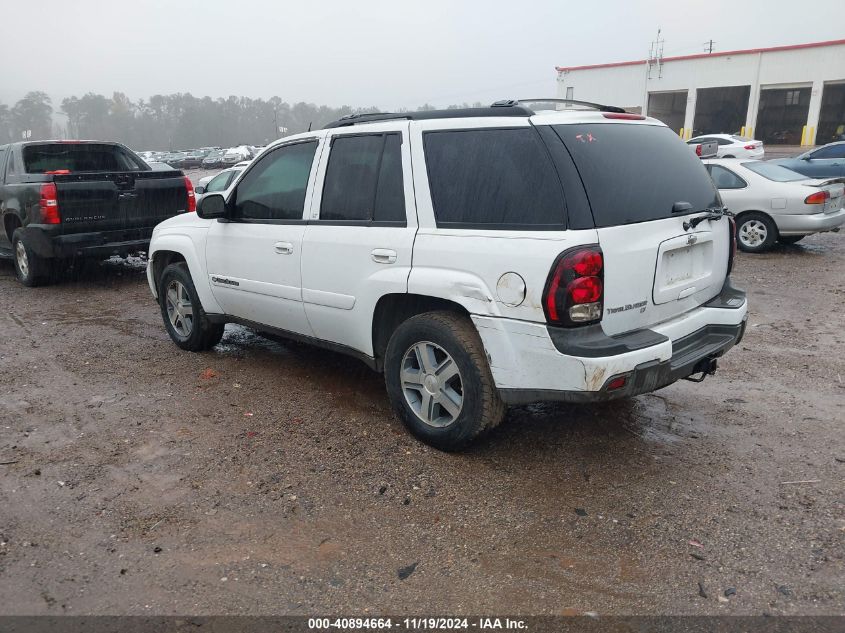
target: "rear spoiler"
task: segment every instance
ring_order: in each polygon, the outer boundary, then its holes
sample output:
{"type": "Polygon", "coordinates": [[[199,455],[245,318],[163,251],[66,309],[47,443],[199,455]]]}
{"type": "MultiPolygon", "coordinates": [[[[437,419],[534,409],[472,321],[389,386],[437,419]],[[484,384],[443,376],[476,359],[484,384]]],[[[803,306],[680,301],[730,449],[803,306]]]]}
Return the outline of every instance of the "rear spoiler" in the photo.
{"type": "Polygon", "coordinates": [[[821,182],[815,184],[812,186],[820,187],[832,185],[837,184],[845,184],[845,177],[835,177],[837,178],[826,179],[821,182]]]}
{"type": "Polygon", "coordinates": [[[703,159],[716,157],[718,149],[718,143],[714,141],[706,141],[691,146],[699,158],[703,159]]]}

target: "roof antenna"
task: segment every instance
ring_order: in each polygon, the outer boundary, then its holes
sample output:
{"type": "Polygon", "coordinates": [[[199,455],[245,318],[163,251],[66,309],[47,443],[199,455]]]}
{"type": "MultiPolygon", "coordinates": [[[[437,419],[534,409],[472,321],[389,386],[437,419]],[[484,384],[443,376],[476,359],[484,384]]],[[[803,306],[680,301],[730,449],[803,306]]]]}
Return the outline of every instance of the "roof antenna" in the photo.
{"type": "Polygon", "coordinates": [[[308,130],[306,131],[310,132],[311,131],[312,123],[313,122],[309,122],[308,130]]]}

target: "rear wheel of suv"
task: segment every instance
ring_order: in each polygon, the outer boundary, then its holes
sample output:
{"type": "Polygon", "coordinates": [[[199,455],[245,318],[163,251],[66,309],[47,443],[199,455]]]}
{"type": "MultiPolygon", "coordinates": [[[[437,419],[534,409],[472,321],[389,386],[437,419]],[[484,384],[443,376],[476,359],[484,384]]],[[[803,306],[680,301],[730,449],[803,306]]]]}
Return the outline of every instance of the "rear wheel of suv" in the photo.
{"type": "Polygon", "coordinates": [[[388,394],[393,408],[410,432],[423,441],[441,450],[454,451],[463,448],[483,432],[498,425],[504,417],[506,407],[498,395],[479,335],[468,318],[447,311],[436,311],[415,316],[401,324],[390,339],[385,356],[385,377],[388,394]]]}
{"type": "Polygon", "coordinates": [[[778,238],[777,227],[769,216],[758,212],[751,212],[740,215],[736,220],[737,242],[738,246],[742,251],[754,253],[764,252],[770,248],[778,238]]]}
{"type": "Polygon", "coordinates": [[[35,253],[25,233],[20,229],[16,229],[13,234],[12,244],[14,253],[14,262],[15,270],[18,280],[25,286],[32,287],[45,284],[50,280],[52,266],[51,260],[40,257],[35,253]]]}
{"type": "Polygon", "coordinates": [[[158,287],[160,308],[165,326],[171,338],[180,348],[190,351],[204,351],[210,349],[220,342],[226,325],[211,323],[203,309],[188,269],[184,262],[167,265],[161,276],[158,287]]]}

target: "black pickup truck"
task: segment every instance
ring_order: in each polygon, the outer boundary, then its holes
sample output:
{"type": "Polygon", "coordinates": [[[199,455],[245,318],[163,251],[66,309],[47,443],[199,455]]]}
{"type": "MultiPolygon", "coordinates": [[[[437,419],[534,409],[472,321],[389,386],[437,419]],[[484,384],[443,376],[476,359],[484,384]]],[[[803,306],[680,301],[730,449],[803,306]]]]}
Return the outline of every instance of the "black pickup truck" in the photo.
{"type": "Polygon", "coordinates": [[[179,213],[195,211],[196,205],[193,187],[189,179],[177,170],[158,171],[153,169],[126,147],[117,143],[93,141],[39,141],[14,143],[0,146],[0,215],[3,221],[0,236],[0,257],[13,257],[18,280],[29,287],[47,282],[58,263],[64,260],[83,258],[103,258],[147,250],[154,225],[179,213]]]}

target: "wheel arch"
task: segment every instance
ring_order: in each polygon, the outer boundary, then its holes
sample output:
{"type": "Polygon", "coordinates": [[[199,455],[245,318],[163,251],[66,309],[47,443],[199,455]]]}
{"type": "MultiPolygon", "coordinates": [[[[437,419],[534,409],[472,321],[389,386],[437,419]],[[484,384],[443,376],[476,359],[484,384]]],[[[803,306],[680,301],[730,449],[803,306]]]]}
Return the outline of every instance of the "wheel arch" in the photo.
{"type": "Polygon", "coordinates": [[[3,228],[10,244],[12,243],[12,237],[15,230],[23,225],[22,221],[17,213],[10,211],[3,215],[3,228]]]}
{"type": "Polygon", "coordinates": [[[167,235],[154,238],[150,251],[147,271],[149,284],[154,297],[158,298],[158,284],[162,273],[169,264],[180,261],[186,264],[203,308],[207,314],[222,314],[223,310],[214,298],[208,276],[205,269],[204,260],[197,252],[193,241],[188,236],[180,235],[167,235]]]}
{"type": "Polygon", "coordinates": [[[392,335],[401,323],[414,316],[427,312],[438,310],[449,311],[469,318],[470,314],[465,307],[456,302],[441,298],[424,295],[408,293],[395,293],[383,295],[377,302],[373,313],[372,328],[372,341],[375,366],[378,371],[383,371],[385,350],[392,335]]]}

